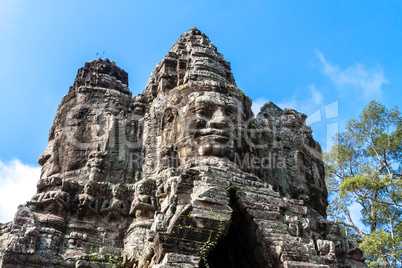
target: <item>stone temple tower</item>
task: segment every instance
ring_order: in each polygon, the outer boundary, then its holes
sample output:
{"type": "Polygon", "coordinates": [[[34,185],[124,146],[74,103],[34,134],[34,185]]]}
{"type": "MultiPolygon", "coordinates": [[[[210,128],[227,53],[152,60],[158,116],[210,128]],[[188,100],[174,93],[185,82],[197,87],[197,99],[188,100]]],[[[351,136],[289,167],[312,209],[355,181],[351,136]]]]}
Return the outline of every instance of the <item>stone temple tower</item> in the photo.
{"type": "Polygon", "coordinates": [[[19,208],[12,222],[0,225],[0,267],[198,267],[261,268],[265,267],[300,268],[365,267],[363,253],[350,238],[341,236],[339,226],[326,219],[327,196],[320,145],[312,138],[312,130],[305,124],[306,115],[291,109],[283,110],[271,102],[264,105],[255,117],[251,110],[251,100],[236,85],[230,66],[206,35],[194,27],[181,36],[161,62],[156,65],[143,93],[133,97],[128,87],[128,74],[112,61],[99,59],[87,63],[79,70],[73,85],[58,107],[50,132],[48,145],[38,162],[43,166],[37,186],[37,194],[19,208]]]}

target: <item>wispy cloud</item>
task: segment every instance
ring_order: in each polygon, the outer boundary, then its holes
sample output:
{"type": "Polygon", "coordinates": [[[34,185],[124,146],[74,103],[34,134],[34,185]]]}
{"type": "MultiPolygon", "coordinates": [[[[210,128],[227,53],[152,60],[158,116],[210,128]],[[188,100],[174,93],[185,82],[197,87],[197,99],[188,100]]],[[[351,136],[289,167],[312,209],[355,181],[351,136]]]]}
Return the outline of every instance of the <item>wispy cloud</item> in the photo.
{"type": "Polygon", "coordinates": [[[252,108],[253,113],[256,115],[258,114],[261,108],[264,104],[268,102],[268,100],[264,98],[260,98],[256,100],[253,100],[251,110],[252,108]]]}
{"type": "MultiPolygon", "coordinates": [[[[308,113],[318,108],[322,105],[324,98],[323,94],[314,86],[316,85],[311,85],[299,92],[294,94],[294,95],[284,101],[276,103],[279,107],[283,109],[287,108],[291,108],[304,113],[308,113]]],[[[258,98],[260,99],[253,100],[252,109],[255,115],[259,113],[260,109],[264,104],[269,101],[265,98],[258,98]]]]}
{"type": "Polygon", "coordinates": [[[322,104],[324,98],[322,94],[319,90],[316,89],[315,85],[312,85],[309,87],[311,95],[311,99],[312,103],[317,105],[322,104]]]}
{"type": "Polygon", "coordinates": [[[324,97],[320,90],[318,90],[314,84],[309,86],[305,89],[296,93],[290,98],[285,101],[276,104],[283,109],[286,108],[291,108],[304,113],[308,114],[318,109],[323,105],[324,97]]]}
{"type": "Polygon", "coordinates": [[[16,159],[5,163],[0,160],[0,222],[4,223],[12,220],[19,205],[24,203],[30,199],[32,195],[34,195],[36,191],[36,184],[39,179],[41,167],[27,165],[16,159]]]}
{"type": "Polygon", "coordinates": [[[345,69],[341,69],[341,68],[328,62],[325,58],[322,52],[315,50],[316,55],[319,60],[321,64],[321,71],[336,85],[340,88],[350,86],[354,87],[358,95],[362,95],[365,99],[369,99],[376,98],[380,97],[382,93],[382,86],[388,82],[384,75],[383,70],[378,66],[375,68],[369,68],[362,64],[358,63],[345,69]]]}

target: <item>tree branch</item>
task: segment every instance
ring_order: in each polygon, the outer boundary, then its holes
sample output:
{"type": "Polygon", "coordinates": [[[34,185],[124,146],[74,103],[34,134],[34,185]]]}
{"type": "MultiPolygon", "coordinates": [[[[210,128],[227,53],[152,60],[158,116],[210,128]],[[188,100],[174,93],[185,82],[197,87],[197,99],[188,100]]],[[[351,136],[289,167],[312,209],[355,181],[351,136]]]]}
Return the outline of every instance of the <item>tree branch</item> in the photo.
{"type": "Polygon", "coordinates": [[[351,228],[357,232],[361,238],[364,238],[366,236],[357,226],[352,223],[347,223],[342,220],[342,219],[337,216],[333,214],[328,214],[328,216],[335,218],[335,222],[336,222],[343,225],[351,228]]]}

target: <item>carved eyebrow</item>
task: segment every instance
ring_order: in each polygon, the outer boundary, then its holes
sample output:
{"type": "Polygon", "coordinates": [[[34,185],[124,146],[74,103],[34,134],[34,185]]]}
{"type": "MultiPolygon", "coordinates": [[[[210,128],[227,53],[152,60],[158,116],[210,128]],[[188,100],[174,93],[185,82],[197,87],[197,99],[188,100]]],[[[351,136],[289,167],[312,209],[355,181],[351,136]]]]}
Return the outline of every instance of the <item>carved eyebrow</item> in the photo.
{"type": "Polygon", "coordinates": [[[209,106],[214,104],[217,104],[213,102],[208,100],[197,100],[196,99],[195,104],[200,105],[209,106]]]}
{"type": "Polygon", "coordinates": [[[242,109],[242,107],[238,106],[240,105],[237,105],[230,103],[231,104],[227,104],[223,106],[226,110],[233,111],[241,111],[242,109]]]}
{"type": "Polygon", "coordinates": [[[208,108],[212,106],[217,106],[222,108],[227,112],[236,113],[241,110],[241,114],[244,115],[244,112],[241,104],[235,101],[231,101],[227,102],[223,101],[219,101],[217,102],[206,99],[196,99],[192,105],[190,106],[192,106],[194,110],[198,108],[199,109],[203,109],[208,108]],[[197,108],[195,107],[198,106],[197,108]]]}

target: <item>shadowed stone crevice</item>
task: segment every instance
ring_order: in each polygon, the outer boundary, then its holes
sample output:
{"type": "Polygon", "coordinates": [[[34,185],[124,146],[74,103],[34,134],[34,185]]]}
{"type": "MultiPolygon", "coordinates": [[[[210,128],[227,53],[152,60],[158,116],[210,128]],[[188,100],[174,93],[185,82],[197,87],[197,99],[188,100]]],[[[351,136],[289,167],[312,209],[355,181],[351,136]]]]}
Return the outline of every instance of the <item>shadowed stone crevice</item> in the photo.
{"type": "Polygon", "coordinates": [[[230,206],[232,210],[231,221],[230,219],[228,230],[226,230],[224,235],[218,240],[216,245],[207,255],[207,264],[202,261],[200,267],[201,268],[265,268],[272,267],[272,259],[264,257],[263,250],[260,246],[255,235],[255,231],[252,227],[253,225],[251,221],[245,217],[244,213],[242,213],[238,205],[238,198],[236,195],[236,190],[231,186],[228,190],[228,194],[230,197],[230,206]]]}

